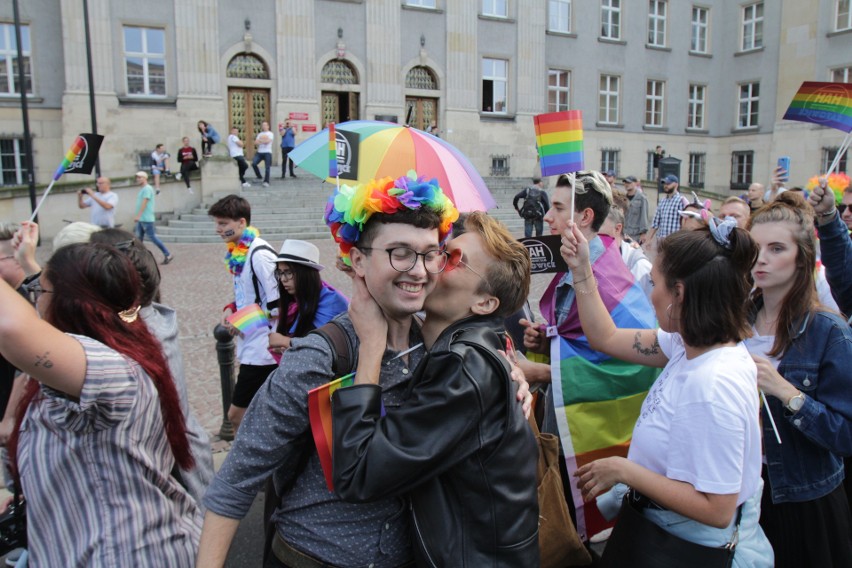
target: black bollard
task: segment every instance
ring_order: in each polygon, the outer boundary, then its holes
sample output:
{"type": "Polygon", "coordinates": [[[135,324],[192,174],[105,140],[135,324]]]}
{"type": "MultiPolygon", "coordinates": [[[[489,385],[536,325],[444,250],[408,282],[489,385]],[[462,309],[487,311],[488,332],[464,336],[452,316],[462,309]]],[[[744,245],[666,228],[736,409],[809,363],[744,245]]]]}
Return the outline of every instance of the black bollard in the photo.
{"type": "Polygon", "coordinates": [[[230,406],[234,384],[234,373],[235,357],[234,342],[228,328],[218,323],[213,330],[213,334],[217,341],[216,345],[217,355],[220,371],[220,380],[222,393],[223,413],[223,419],[219,434],[220,439],[232,441],[235,435],[234,428],[228,417],[228,411],[230,406]]]}

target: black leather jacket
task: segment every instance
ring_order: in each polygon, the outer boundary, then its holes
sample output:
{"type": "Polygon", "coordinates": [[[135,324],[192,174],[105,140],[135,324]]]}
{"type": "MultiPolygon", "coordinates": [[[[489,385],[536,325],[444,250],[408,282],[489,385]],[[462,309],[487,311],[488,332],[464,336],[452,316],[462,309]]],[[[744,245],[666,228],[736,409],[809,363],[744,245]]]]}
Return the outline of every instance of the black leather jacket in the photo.
{"type": "Polygon", "coordinates": [[[418,566],[517,567],[539,567],[538,508],[536,482],[537,444],[515,396],[516,389],[510,378],[508,366],[495,351],[504,347],[497,330],[503,328],[500,319],[475,317],[460,321],[444,331],[415,371],[403,406],[381,417],[380,387],[371,385],[355,386],[335,391],[332,402],[334,450],[333,455],[335,489],[344,500],[363,502],[408,492],[412,503],[416,558],[418,566]]]}

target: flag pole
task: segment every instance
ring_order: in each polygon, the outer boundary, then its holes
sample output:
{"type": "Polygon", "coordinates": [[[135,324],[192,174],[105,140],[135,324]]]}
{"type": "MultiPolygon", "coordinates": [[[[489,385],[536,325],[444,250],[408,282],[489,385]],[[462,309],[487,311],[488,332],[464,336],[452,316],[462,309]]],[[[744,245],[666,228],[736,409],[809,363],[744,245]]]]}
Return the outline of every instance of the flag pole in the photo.
{"type": "Polygon", "coordinates": [[[56,181],[56,179],[52,179],[43,194],[38,204],[35,208],[29,220],[31,223],[35,220],[40,209],[47,197],[56,181]]]}
{"type": "Polygon", "coordinates": [[[574,222],[576,189],[575,185],[576,175],[575,171],[570,173],[566,174],[571,185],[571,201],[570,208],[571,206],[570,218],[572,225],[574,222]]]}

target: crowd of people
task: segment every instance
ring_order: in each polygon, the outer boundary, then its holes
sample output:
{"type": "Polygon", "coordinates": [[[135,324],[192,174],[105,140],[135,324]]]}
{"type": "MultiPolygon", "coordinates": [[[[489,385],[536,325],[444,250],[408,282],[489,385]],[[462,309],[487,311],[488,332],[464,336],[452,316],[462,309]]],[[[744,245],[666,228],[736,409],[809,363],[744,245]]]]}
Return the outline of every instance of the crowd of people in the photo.
{"type": "MultiPolygon", "coordinates": [[[[710,203],[682,196],[677,177],[669,174],[655,214],[635,176],[616,182],[595,170],[559,177],[550,195],[537,180],[514,198],[530,202],[527,233],[546,222],[569,270],[554,275],[541,301],[542,323],[528,311],[531,261],[524,247],[494,218],[480,212],[461,216],[435,179],[414,175],[337,188],[324,215],[339,250],[335,264],[352,278],[352,302],[322,279],[320,252],[314,244],[289,238],[276,251],[251,224],[252,208],[240,195],[225,196],[209,208],[234,287],[220,320],[236,339],[239,371],[228,415],[238,435],[220,471],[214,475],[208,439],[189,406],[175,311],[161,302],[159,268],[143,241],[147,235],[171,261],[149,218],[156,192],[140,170],[134,234],[113,227],[114,196],[105,177],[79,194],[78,205],[92,208],[92,226],[64,228],[43,268],[34,260],[39,228],[34,223],[0,227],[0,349],[2,364],[0,439],[8,449],[10,479],[26,499],[29,559],[33,566],[90,565],[223,566],[237,527],[266,483],[269,516],[263,566],[540,566],[538,444],[528,420],[563,439],[561,469],[565,500],[582,540],[608,539],[601,566],[638,566],[640,557],[686,564],[720,557],[736,567],[852,566],[852,518],[844,462],[852,453],[852,333],[845,315],[852,313],[852,187],[838,204],[824,184],[810,193],[755,190],[724,202],[716,215],[710,203]],[[599,436],[617,438],[616,449],[583,454],[566,444],[574,427],[566,386],[582,389],[563,353],[568,345],[586,362],[585,376],[610,393],[629,391],[639,397],[616,428],[598,414],[599,436]],[[353,385],[333,391],[330,409],[332,470],[325,472],[308,406],[308,392],[350,374],[353,385]],[[522,340],[514,345],[505,332],[508,320],[520,321],[522,340]],[[261,325],[243,326],[245,313],[260,314],[261,325]],[[645,530],[663,531],[666,540],[642,539],[645,530]],[[589,527],[615,517],[600,534],[589,527]],[[538,399],[530,417],[530,384],[538,399]]],[[[273,137],[266,124],[252,166],[268,184],[273,137]]],[[[279,125],[284,160],[293,144],[288,123],[279,125]]],[[[198,130],[211,145],[219,135],[202,120],[198,130]]],[[[243,143],[233,130],[227,145],[241,151],[243,143]]],[[[249,165],[231,150],[243,176],[249,165]]]]}

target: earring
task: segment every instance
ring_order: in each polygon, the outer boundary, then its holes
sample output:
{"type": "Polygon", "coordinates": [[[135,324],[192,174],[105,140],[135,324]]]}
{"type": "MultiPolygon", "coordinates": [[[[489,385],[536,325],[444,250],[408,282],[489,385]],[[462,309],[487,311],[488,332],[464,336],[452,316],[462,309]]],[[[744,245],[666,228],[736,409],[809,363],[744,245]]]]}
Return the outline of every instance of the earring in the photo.
{"type": "Polygon", "coordinates": [[[673,306],[673,304],[671,302],[667,307],[665,311],[666,315],[670,321],[672,318],[671,313],[671,309],[673,306]]]}

